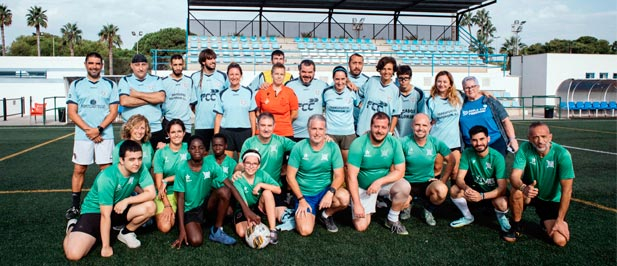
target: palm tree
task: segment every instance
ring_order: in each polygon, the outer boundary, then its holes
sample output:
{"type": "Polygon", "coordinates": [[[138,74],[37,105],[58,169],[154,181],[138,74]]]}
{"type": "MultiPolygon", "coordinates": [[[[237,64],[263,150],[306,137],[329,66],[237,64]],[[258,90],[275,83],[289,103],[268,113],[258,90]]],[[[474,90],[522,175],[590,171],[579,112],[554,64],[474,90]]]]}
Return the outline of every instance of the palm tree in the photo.
{"type": "Polygon", "coordinates": [[[41,27],[46,28],[47,28],[47,21],[48,19],[46,14],[46,10],[42,10],[42,8],[38,6],[34,6],[29,9],[29,13],[26,15],[28,27],[29,26],[35,27],[36,31],[37,41],[37,55],[41,57],[40,40],[40,33],[41,35],[40,29],[41,27]]]}
{"type": "Polygon", "coordinates": [[[68,23],[62,27],[61,30],[62,35],[64,44],[68,44],[70,51],[70,55],[74,57],[74,45],[80,43],[82,38],[82,31],[77,27],[76,23],[68,23]]]}
{"type": "Polygon", "coordinates": [[[2,56],[5,56],[6,54],[5,32],[5,26],[10,26],[12,23],[12,15],[11,11],[6,5],[2,4],[0,4],[0,26],[2,38],[2,56]]]}
{"type": "Polygon", "coordinates": [[[122,40],[118,34],[119,28],[113,24],[103,25],[103,29],[99,32],[98,36],[100,37],[100,41],[106,42],[109,50],[108,54],[109,56],[109,75],[113,75],[113,49],[114,45],[118,46],[118,47],[122,44],[122,40]]]}
{"type": "Polygon", "coordinates": [[[520,37],[514,36],[509,37],[511,38],[506,39],[501,48],[500,49],[500,53],[504,53],[509,55],[507,56],[512,56],[520,54],[523,50],[527,48],[526,44],[522,43],[520,37]]]}
{"type": "Polygon", "coordinates": [[[470,33],[471,35],[471,27],[474,25],[473,14],[472,12],[467,12],[463,14],[460,19],[459,26],[463,27],[467,27],[469,35],[470,33]]]}

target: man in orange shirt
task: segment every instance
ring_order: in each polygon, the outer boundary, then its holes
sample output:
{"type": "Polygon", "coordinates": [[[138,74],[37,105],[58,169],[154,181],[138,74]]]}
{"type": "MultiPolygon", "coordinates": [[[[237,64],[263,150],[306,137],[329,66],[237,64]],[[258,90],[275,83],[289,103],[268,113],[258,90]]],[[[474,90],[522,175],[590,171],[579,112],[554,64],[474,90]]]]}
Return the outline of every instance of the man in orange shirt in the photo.
{"type": "Polygon", "coordinates": [[[280,136],[293,137],[294,134],[292,125],[292,121],[296,119],[298,114],[298,100],[293,90],[283,85],[283,83],[285,76],[285,65],[278,63],[273,65],[272,70],[273,83],[265,89],[258,90],[255,99],[257,107],[257,115],[262,112],[268,112],[274,115],[275,123],[274,133],[280,136]]]}

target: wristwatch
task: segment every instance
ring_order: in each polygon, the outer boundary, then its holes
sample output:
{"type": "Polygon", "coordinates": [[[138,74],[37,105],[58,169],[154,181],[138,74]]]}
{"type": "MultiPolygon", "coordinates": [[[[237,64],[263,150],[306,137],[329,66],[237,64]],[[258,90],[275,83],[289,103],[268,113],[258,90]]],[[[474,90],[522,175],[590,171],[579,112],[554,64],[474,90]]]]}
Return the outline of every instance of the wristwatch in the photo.
{"type": "Polygon", "coordinates": [[[99,133],[103,133],[104,129],[102,126],[98,126],[97,128],[98,128],[99,133]]]}
{"type": "Polygon", "coordinates": [[[328,191],[331,192],[333,193],[331,194],[335,194],[336,190],[334,187],[329,187],[328,191]]]}

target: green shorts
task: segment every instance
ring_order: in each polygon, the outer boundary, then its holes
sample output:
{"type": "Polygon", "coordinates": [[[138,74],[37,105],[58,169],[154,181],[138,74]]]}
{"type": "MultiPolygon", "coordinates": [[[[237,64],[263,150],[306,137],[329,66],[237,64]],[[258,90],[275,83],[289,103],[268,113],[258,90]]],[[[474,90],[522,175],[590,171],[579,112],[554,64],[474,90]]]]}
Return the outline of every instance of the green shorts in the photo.
{"type": "MultiPolygon", "coordinates": [[[[174,193],[170,194],[167,194],[167,198],[171,206],[174,213],[177,211],[177,202],[174,193]]],[[[156,205],[156,215],[157,215],[163,212],[164,208],[164,204],[162,200],[157,196],[154,201],[156,205]]]]}

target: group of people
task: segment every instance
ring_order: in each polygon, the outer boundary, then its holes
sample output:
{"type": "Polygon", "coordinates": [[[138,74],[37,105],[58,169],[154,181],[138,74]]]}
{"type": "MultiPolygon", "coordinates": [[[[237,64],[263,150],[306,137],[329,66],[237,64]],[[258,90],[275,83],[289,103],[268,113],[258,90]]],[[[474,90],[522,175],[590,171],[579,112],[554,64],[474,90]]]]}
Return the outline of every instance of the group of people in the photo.
{"type": "Polygon", "coordinates": [[[85,62],[87,76],[71,83],[67,99],[68,116],[76,124],[73,156],[72,205],[66,212],[67,223],[64,251],[69,260],[80,260],[99,240],[102,244],[101,255],[107,257],[114,254],[109,241],[112,232],[131,249],[141,246],[134,231],[151,220],[161,232],[168,233],[177,223],[179,235],[172,245],[179,248],[183,245],[198,246],[203,243],[202,225],[207,217],[213,218],[208,239],[229,245],[237,241],[223,230],[224,219],[231,215],[237,236],[243,237],[248,227],[266,217],[272,245],[278,243],[278,231],[296,229],[303,237],[312,234],[317,220],[330,232],[339,231],[332,216],[351,206],[352,224],[359,232],[367,229],[378,206],[389,206],[385,227],[400,235],[409,234],[401,220],[410,219],[412,201],[421,201],[425,223],[435,227],[434,211],[449,197],[464,217],[449,223],[454,228],[471,224],[474,220],[467,202],[491,202],[504,240],[514,242],[522,230],[522,213],[527,205],[534,205],[546,231],[557,245],[564,246],[570,238],[565,218],[570,200],[574,175],[570,153],[553,141],[548,126],[540,122],[531,123],[528,132],[528,141],[519,146],[513,126],[503,106],[491,95],[480,90],[476,77],[462,79],[462,92],[456,89],[452,75],[446,71],[438,72],[428,97],[411,83],[412,69],[406,65],[398,65],[393,57],[382,57],[375,66],[379,76],[369,77],[362,73],[364,62],[361,54],[350,55],[348,67],[338,66],[332,70],[333,85],[315,78],[316,63],[306,58],[298,66],[298,79],[286,71],[284,53],[278,49],[271,54],[272,68],[263,72],[247,87],[241,85],[242,67],[236,63],[229,64],[226,73],[216,70],[216,52],[205,48],[199,55],[200,70],[189,76],[182,74],[185,64],[181,54],[170,58],[171,75],[163,78],[149,74],[147,58],[139,53],[131,61],[132,72],[117,83],[101,76],[103,61],[98,53],[87,54],[85,62]],[[86,168],[94,162],[102,169],[82,203],[81,192],[86,168]],[[120,110],[124,123],[121,132],[122,141],[115,145],[112,125],[120,110]],[[505,161],[508,150],[516,154],[510,181],[509,200],[505,161]],[[512,208],[512,220],[506,216],[512,208]]]}

